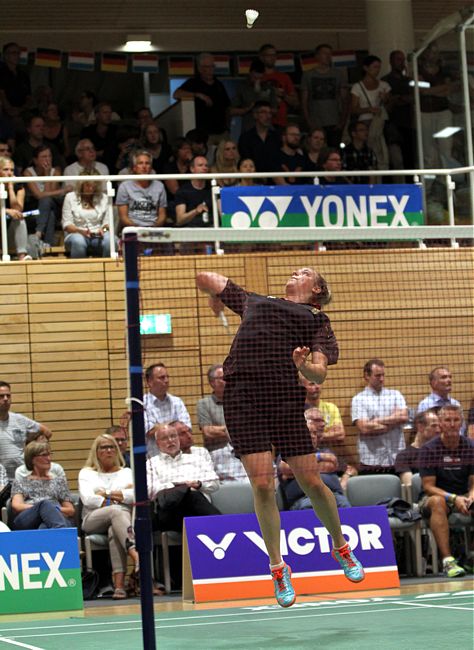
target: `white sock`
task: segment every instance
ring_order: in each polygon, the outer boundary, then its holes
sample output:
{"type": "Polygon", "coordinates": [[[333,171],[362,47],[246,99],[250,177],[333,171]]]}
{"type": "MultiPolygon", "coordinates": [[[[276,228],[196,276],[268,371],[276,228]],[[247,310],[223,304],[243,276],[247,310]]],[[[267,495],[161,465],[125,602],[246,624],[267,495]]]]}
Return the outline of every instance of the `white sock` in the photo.
{"type": "Polygon", "coordinates": [[[283,561],[281,561],[281,562],[275,565],[270,564],[270,569],[271,571],[282,568],[285,566],[285,562],[283,561]]]}

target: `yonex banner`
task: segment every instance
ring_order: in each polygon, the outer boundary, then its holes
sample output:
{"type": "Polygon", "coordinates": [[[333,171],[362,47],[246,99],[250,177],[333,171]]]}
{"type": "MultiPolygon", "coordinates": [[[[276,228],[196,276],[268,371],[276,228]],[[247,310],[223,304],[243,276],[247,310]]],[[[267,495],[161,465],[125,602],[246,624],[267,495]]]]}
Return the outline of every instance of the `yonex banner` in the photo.
{"type": "Polygon", "coordinates": [[[7,532],[0,534],[0,615],[39,612],[64,611],[75,611],[83,609],[81,574],[78,548],[77,531],[74,527],[69,529],[39,530],[7,532]]]}
{"type": "MultiPolygon", "coordinates": [[[[365,568],[366,576],[363,582],[355,584],[348,581],[337,563],[331,556],[331,539],[327,531],[315,516],[312,510],[282,512],[281,545],[283,557],[292,569],[293,581],[297,594],[325,593],[342,591],[391,588],[400,586],[392,539],[386,508],[380,506],[339,509],[343,533],[365,568]]],[[[185,563],[189,557],[190,567],[185,565],[183,575],[183,598],[194,597],[196,602],[235,599],[267,597],[273,595],[273,588],[269,573],[268,557],[255,514],[241,514],[185,518],[185,544],[183,548],[185,563]]]]}
{"type": "Polygon", "coordinates": [[[233,228],[317,227],[338,227],[342,228],[418,226],[424,224],[422,208],[422,190],[420,185],[381,185],[347,185],[325,186],[316,185],[254,186],[222,188],[220,193],[222,209],[222,226],[233,228]]]}

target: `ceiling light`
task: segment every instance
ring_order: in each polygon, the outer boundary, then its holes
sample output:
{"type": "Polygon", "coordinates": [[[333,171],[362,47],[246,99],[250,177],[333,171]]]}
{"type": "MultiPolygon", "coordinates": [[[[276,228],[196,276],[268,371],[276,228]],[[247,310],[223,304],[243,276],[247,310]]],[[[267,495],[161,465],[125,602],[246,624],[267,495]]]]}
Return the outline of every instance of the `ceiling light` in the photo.
{"type": "Polygon", "coordinates": [[[123,46],[123,50],[129,52],[145,52],[150,51],[153,49],[151,45],[151,36],[148,34],[135,34],[131,35],[128,35],[125,45],[123,46]]]}

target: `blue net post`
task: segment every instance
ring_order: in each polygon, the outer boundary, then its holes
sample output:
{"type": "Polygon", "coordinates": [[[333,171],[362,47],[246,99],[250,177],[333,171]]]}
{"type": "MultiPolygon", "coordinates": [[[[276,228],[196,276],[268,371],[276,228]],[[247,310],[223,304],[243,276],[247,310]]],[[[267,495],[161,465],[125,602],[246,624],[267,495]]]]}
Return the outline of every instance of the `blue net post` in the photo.
{"type": "Polygon", "coordinates": [[[129,377],[131,402],[133,441],[132,447],[136,505],[135,530],[137,548],[140,562],[140,590],[143,646],[144,650],[156,650],[153,602],[151,557],[153,549],[151,520],[148,499],[146,473],[146,449],[144,420],[142,403],[143,399],[141,349],[139,315],[138,241],[136,235],[127,234],[123,245],[125,265],[128,355],[129,363],[129,377]]]}

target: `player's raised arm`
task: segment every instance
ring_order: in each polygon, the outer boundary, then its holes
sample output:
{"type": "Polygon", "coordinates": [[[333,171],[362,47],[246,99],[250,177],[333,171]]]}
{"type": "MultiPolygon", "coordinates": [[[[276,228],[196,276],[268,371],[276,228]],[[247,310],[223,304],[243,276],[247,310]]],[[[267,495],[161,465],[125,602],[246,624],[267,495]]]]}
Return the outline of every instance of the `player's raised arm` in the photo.
{"type": "Polygon", "coordinates": [[[211,272],[199,272],[196,277],[196,284],[198,289],[208,294],[213,297],[222,292],[227,284],[228,278],[219,274],[211,272]]]}

